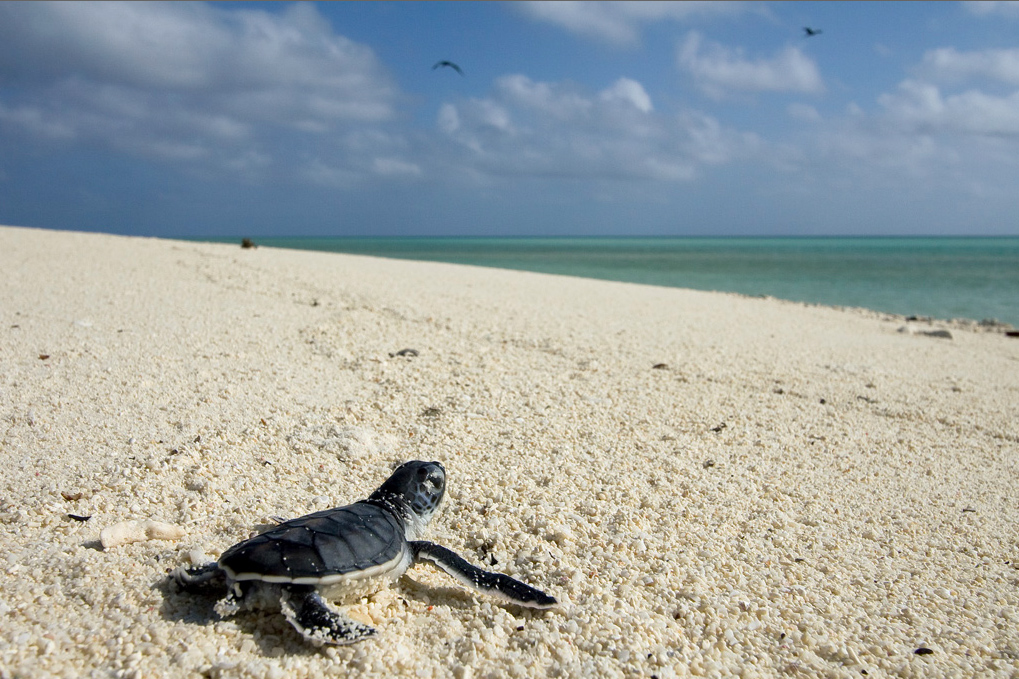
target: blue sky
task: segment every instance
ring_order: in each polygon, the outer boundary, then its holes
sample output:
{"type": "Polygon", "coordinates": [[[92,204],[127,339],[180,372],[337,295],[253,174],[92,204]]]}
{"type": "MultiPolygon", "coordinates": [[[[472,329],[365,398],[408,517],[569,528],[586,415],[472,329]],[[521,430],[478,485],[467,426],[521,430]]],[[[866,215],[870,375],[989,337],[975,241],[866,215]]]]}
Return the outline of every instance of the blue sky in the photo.
{"type": "Polygon", "coordinates": [[[0,3],[0,223],[160,236],[437,235],[1019,235],[1019,2],[629,3],[0,3]],[[443,58],[459,63],[465,75],[431,66],[443,58]],[[824,31],[805,38],[804,25],[824,31]]]}

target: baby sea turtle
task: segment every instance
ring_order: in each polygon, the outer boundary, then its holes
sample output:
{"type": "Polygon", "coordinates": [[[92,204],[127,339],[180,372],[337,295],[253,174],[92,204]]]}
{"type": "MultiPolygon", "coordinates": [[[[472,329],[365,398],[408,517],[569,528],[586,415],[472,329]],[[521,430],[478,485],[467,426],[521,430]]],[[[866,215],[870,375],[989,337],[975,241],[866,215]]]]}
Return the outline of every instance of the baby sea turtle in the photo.
{"type": "Polygon", "coordinates": [[[481,570],[445,547],[418,539],[443,500],[445,488],[445,470],[439,462],[410,461],[400,466],[368,499],[343,507],[325,510],[281,523],[268,531],[228,548],[215,563],[174,570],[171,577],[186,591],[227,590],[214,609],[223,618],[246,608],[277,608],[304,637],[315,644],[349,644],[374,634],[375,630],[334,610],[326,600],[348,602],[371,594],[400,577],[414,563],[427,560],[465,585],[525,607],[546,608],[556,605],[556,599],[507,575],[481,570]]]}

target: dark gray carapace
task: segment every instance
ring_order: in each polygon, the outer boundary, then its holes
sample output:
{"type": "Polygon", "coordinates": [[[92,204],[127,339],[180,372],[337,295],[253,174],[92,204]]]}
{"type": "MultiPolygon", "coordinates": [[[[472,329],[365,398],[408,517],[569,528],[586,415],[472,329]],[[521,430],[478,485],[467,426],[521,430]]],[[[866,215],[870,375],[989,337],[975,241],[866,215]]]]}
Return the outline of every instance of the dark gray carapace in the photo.
{"type": "Polygon", "coordinates": [[[307,639],[316,644],[349,644],[376,633],[373,628],[353,620],[332,608],[326,600],[343,601],[369,594],[399,578],[415,562],[426,561],[442,569],[464,585],[521,606],[544,609],[556,605],[556,599],[507,575],[480,570],[445,547],[417,539],[441,504],[445,489],[445,470],[439,462],[410,461],[400,466],[367,500],[290,520],[227,549],[216,563],[174,570],[172,578],[187,591],[227,590],[215,609],[223,617],[248,608],[276,602],[290,623],[307,639]]]}
{"type": "Polygon", "coordinates": [[[293,582],[297,584],[320,584],[339,579],[346,574],[361,572],[388,564],[401,555],[405,541],[403,524],[390,512],[381,512],[376,505],[363,502],[340,508],[319,512],[288,521],[266,532],[231,547],[220,558],[218,564],[234,580],[260,580],[270,582],[293,582]]]}

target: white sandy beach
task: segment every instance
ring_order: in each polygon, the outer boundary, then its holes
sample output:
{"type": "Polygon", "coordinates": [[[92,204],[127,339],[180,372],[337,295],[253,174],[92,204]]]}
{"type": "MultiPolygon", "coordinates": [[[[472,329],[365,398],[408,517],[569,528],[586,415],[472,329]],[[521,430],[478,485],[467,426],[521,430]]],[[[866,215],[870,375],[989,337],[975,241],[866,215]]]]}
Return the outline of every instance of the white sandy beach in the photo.
{"type": "Polygon", "coordinates": [[[903,318],[729,295],[458,266],[331,254],[0,227],[0,511],[0,677],[589,677],[778,676],[811,677],[1019,677],[1019,339],[959,326],[922,325],[917,330],[950,329],[951,339],[901,331],[903,318]],[[251,612],[220,620],[211,599],[177,592],[166,583],[170,568],[209,559],[279,516],[292,517],[365,498],[401,460],[441,460],[450,476],[446,502],[426,536],[474,562],[515,576],[560,598],[558,609],[530,612],[464,589],[433,567],[415,566],[399,584],[349,608],[378,627],[378,635],[357,645],[319,649],[305,643],[280,614],[251,612]],[[129,519],[164,521],[184,529],[184,537],[101,548],[100,530],[129,519]],[[408,347],[418,356],[391,356],[408,347]]]}

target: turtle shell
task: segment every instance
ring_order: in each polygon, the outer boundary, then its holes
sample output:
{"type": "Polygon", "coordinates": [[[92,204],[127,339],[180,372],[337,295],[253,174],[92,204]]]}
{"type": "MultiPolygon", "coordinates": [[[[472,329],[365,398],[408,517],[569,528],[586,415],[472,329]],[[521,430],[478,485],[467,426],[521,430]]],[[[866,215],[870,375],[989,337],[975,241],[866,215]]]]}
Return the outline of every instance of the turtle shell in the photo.
{"type": "Polygon", "coordinates": [[[218,564],[233,580],[260,580],[265,582],[322,585],[389,572],[395,568],[406,558],[407,550],[404,526],[394,514],[376,504],[364,501],[343,507],[317,512],[285,522],[264,533],[234,545],[223,553],[218,564]]]}

